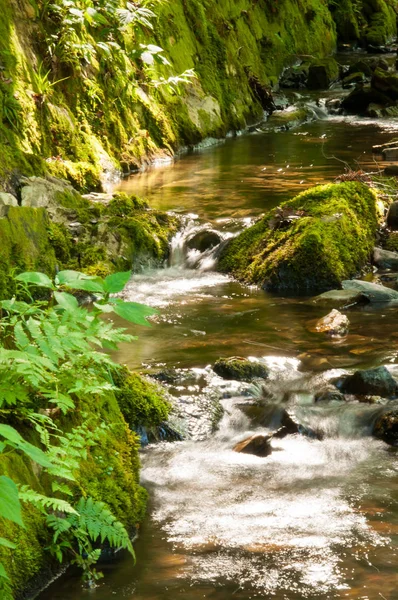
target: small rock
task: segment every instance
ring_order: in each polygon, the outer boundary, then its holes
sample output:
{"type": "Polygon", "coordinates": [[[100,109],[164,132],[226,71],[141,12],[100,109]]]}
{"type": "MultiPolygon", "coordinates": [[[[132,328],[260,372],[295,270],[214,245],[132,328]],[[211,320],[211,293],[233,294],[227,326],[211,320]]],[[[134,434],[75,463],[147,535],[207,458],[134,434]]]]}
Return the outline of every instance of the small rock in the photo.
{"type": "Polygon", "coordinates": [[[388,211],[387,218],[387,224],[390,229],[394,230],[398,230],[398,201],[394,201],[390,206],[388,211]]]}
{"type": "Polygon", "coordinates": [[[18,206],[18,202],[17,200],[12,194],[4,192],[0,192],[0,206],[18,206]]]}
{"type": "Polygon", "coordinates": [[[382,249],[383,248],[375,247],[373,255],[373,261],[376,266],[383,269],[390,269],[394,271],[398,271],[398,253],[382,249]]]}
{"type": "Polygon", "coordinates": [[[380,396],[384,398],[393,397],[396,395],[397,389],[397,383],[388,370],[383,366],[366,370],[359,370],[344,379],[340,385],[340,389],[342,393],[364,396],[380,396]]]}
{"type": "Polygon", "coordinates": [[[343,336],[347,334],[349,326],[349,321],[348,317],[337,310],[333,309],[329,314],[319,320],[316,325],[315,330],[318,332],[326,333],[332,336],[343,336]]]}
{"type": "Polygon", "coordinates": [[[393,410],[389,411],[382,414],[376,419],[373,430],[373,434],[375,437],[384,441],[388,444],[394,446],[398,446],[398,408],[393,410]]]}
{"type": "Polygon", "coordinates": [[[357,83],[363,82],[365,79],[364,73],[360,72],[356,72],[358,73],[353,73],[346,76],[342,81],[342,86],[345,90],[346,89],[351,87],[357,83]]]}
{"type": "Polygon", "coordinates": [[[379,303],[398,301],[398,292],[382,285],[381,285],[359,280],[346,280],[342,282],[343,289],[346,290],[356,291],[370,302],[375,303],[379,303]]]}
{"type": "Polygon", "coordinates": [[[240,357],[232,357],[225,359],[218,359],[214,365],[213,369],[215,373],[224,379],[230,380],[245,381],[249,382],[259,378],[266,379],[268,376],[268,370],[265,365],[240,357]]]}
{"type": "Polygon", "coordinates": [[[235,445],[233,449],[235,452],[248,454],[252,454],[259,457],[266,457],[272,453],[272,448],[270,442],[270,436],[258,435],[254,435],[235,445]]]}

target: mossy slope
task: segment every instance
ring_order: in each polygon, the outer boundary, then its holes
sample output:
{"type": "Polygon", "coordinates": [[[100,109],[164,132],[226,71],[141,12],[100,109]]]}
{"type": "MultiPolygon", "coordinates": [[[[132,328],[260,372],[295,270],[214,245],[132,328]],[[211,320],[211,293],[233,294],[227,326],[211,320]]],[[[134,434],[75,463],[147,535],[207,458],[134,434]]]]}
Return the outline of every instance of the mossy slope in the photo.
{"type": "Polygon", "coordinates": [[[333,17],[336,23],[339,39],[343,42],[359,42],[375,46],[381,46],[389,42],[393,41],[397,34],[397,14],[398,4],[397,0],[341,0],[338,2],[329,2],[333,17]]]}
{"type": "MultiPolygon", "coordinates": [[[[72,486],[75,501],[83,495],[105,502],[115,515],[129,528],[137,527],[142,520],[146,511],[147,491],[139,485],[140,462],[138,453],[139,438],[128,426],[123,415],[123,407],[129,406],[129,415],[137,425],[157,426],[167,417],[168,405],[158,388],[124,369],[117,376],[115,382],[119,388],[119,392],[93,397],[79,404],[73,414],[58,420],[57,424],[64,432],[80,426],[82,422],[89,423],[89,429],[94,432],[105,423],[106,428],[99,439],[98,444],[82,453],[79,470],[75,473],[76,481],[72,486]],[[139,396],[132,396],[129,383],[132,379],[139,396]]],[[[8,522],[0,522],[1,534],[17,542],[16,550],[0,549],[0,561],[4,563],[11,580],[15,598],[22,598],[24,590],[36,591],[58,568],[45,548],[49,545],[50,537],[42,515],[29,505],[25,505],[23,513],[25,529],[8,522]]],[[[18,483],[30,486],[37,491],[51,496],[55,495],[46,478],[33,465],[30,460],[14,452],[8,455],[0,455],[0,475],[9,475],[18,483]]],[[[24,430],[23,434],[31,439],[32,432],[24,430]]]]}
{"type": "Polygon", "coordinates": [[[355,275],[368,260],[374,244],[377,225],[376,194],[360,182],[344,182],[346,183],[324,185],[309,189],[292,200],[286,202],[237,236],[226,248],[220,258],[219,269],[232,274],[243,281],[260,285],[265,289],[275,291],[302,291],[323,290],[338,286],[341,281],[355,275]]]}
{"type": "MultiPolygon", "coordinates": [[[[167,53],[172,67],[159,67],[157,77],[175,75],[194,68],[198,77],[193,84],[182,88],[181,95],[151,85],[142,68],[125,56],[111,61],[105,57],[92,59],[90,65],[76,63],[72,69],[67,54],[52,61],[46,41],[53,32],[54,25],[38,15],[29,0],[0,0],[1,21],[0,26],[0,150],[1,154],[0,181],[6,183],[15,169],[26,174],[40,174],[47,172],[66,178],[82,190],[99,186],[101,172],[141,165],[159,153],[171,154],[182,145],[195,143],[207,136],[224,135],[230,128],[239,128],[262,114],[265,88],[275,83],[282,69],[302,54],[328,55],[334,50],[336,38],[334,24],[324,0],[282,0],[276,3],[269,0],[224,2],[191,0],[177,0],[160,4],[153,34],[141,32],[136,42],[159,44],[167,53]],[[42,63],[42,73],[51,68],[50,81],[56,82],[47,98],[39,98],[33,80],[42,63]]],[[[82,28],[81,43],[94,47],[102,32],[90,32],[82,28]]],[[[126,32],[126,45],[131,44],[126,32]]]]}

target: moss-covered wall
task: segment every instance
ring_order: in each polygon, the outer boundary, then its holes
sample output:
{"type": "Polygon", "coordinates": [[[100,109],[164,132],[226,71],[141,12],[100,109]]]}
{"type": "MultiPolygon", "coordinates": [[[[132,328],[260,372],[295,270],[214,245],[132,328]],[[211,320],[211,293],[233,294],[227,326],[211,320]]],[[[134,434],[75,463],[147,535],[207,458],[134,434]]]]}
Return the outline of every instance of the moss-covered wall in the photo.
{"type": "MultiPolygon", "coordinates": [[[[52,58],[47,42],[52,29],[39,10],[43,3],[25,0],[0,0],[0,152],[2,156],[0,167],[0,182],[7,183],[13,170],[36,175],[46,171],[68,178],[79,188],[98,186],[100,173],[122,166],[126,169],[139,165],[161,152],[171,153],[181,145],[197,142],[208,135],[224,135],[229,129],[241,127],[261,114],[262,109],[258,89],[276,82],[283,66],[292,62],[301,54],[329,55],[335,48],[335,29],[325,0],[260,0],[256,1],[176,0],[159,4],[153,33],[142,31],[136,42],[160,44],[165,50],[172,66],[159,69],[158,76],[182,73],[188,69],[194,68],[198,77],[178,94],[152,86],[134,62],[101,59],[71,67],[56,56],[52,58]],[[44,77],[48,69],[50,82],[55,83],[45,96],[38,94],[35,78],[38,72],[44,77]]],[[[94,45],[93,33],[83,32],[83,42],[94,45]]]]}
{"type": "Polygon", "coordinates": [[[398,4],[397,0],[341,0],[337,1],[331,0],[329,2],[331,12],[336,24],[338,36],[341,42],[358,42],[366,45],[381,46],[394,40],[397,34],[397,16],[398,4]]]}

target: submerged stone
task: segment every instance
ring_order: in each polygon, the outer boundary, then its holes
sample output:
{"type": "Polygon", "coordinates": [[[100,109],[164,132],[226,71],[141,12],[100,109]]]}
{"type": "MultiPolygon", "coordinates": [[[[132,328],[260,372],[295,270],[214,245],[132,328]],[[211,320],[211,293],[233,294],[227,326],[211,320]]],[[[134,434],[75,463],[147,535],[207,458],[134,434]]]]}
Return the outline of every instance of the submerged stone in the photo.
{"type": "Polygon", "coordinates": [[[266,379],[269,373],[266,366],[258,362],[251,361],[241,357],[233,357],[225,359],[221,358],[216,361],[213,368],[216,374],[225,379],[230,380],[246,381],[249,382],[259,378],[266,379]]]}
{"type": "Polygon", "coordinates": [[[221,271],[230,273],[245,282],[257,284],[270,291],[305,291],[326,290],[340,285],[341,281],[355,275],[367,262],[373,249],[377,226],[376,194],[363,183],[353,181],[336,184],[323,185],[311,188],[273,210],[254,225],[246,229],[229,243],[221,252],[218,266],[221,271]]]}

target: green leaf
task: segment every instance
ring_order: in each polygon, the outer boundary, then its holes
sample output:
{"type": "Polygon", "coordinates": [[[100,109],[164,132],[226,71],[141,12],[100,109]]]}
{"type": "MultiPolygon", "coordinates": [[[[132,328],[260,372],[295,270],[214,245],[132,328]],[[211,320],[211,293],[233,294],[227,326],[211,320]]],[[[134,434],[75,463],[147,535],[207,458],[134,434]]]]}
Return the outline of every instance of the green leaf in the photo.
{"type": "Polygon", "coordinates": [[[5,579],[8,581],[9,581],[9,578],[3,564],[1,562],[0,564],[0,578],[5,579]]]}
{"type": "Polygon", "coordinates": [[[107,293],[118,293],[122,291],[127,283],[131,277],[131,271],[126,272],[121,272],[110,275],[105,278],[104,284],[104,288],[107,293]]]}
{"type": "Polygon", "coordinates": [[[0,476],[0,517],[10,520],[23,527],[24,525],[22,520],[21,509],[19,498],[18,489],[15,483],[9,478],[5,476],[0,476]]]}
{"type": "Polygon", "coordinates": [[[131,322],[141,325],[146,326],[151,326],[146,319],[147,317],[158,313],[159,311],[148,306],[132,302],[124,302],[122,303],[116,303],[114,308],[114,312],[121,317],[131,322]]]}
{"type": "Polygon", "coordinates": [[[58,304],[67,311],[73,312],[79,308],[78,300],[71,294],[64,292],[54,292],[54,296],[58,304]]]}
{"type": "Polygon", "coordinates": [[[4,438],[14,447],[22,451],[30,457],[34,461],[44,467],[50,467],[53,465],[45,453],[37,447],[24,440],[20,434],[11,426],[4,424],[0,424],[0,435],[4,438]]]}
{"type": "Polygon", "coordinates": [[[103,285],[98,281],[91,280],[87,279],[76,279],[74,280],[69,280],[65,285],[70,288],[90,292],[104,294],[105,292],[103,285]]]}
{"type": "Polygon", "coordinates": [[[0,537],[0,546],[6,547],[11,549],[15,549],[16,548],[16,544],[2,537],[0,537]]]}
{"type": "Polygon", "coordinates": [[[48,276],[43,273],[37,272],[24,272],[15,277],[16,280],[29,284],[38,285],[36,286],[43,287],[53,289],[53,284],[51,280],[48,276]]]}
{"type": "Polygon", "coordinates": [[[104,313],[110,313],[114,311],[114,307],[112,304],[106,303],[102,304],[95,302],[94,301],[93,305],[104,313]]]}

